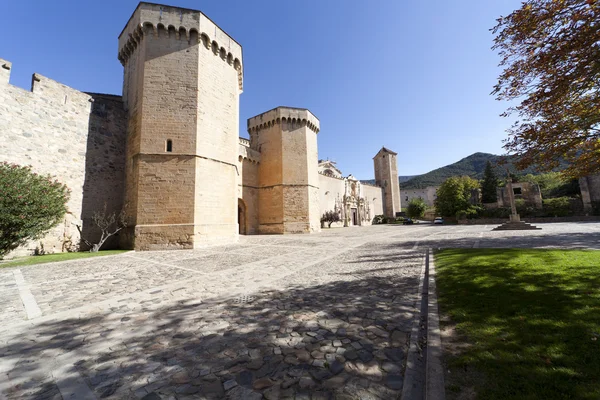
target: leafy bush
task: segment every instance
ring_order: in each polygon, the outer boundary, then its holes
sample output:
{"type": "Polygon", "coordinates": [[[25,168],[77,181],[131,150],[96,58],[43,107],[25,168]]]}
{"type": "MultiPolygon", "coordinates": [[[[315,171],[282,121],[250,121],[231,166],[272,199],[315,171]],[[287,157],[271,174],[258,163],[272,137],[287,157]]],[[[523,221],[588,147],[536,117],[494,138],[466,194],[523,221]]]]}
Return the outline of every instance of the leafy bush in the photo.
{"type": "Polygon", "coordinates": [[[461,177],[452,177],[446,180],[440,187],[437,192],[437,196],[435,203],[436,212],[443,217],[454,217],[459,211],[467,210],[472,206],[470,202],[471,198],[471,192],[479,187],[479,182],[467,176],[461,177]]]}
{"type": "Polygon", "coordinates": [[[373,219],[372,224],[386,224],[388,223],[388,219],[386,216],[382,215],[376,215],[373,219]]]}
{"type": "Polygon", "coordinates": [[[482,208],[479,212],[479,217],[482,218],[507,218],[509,217],[511,213],[511,208],[502,207],[500,208],[488,209],[482,208]]]}
{"type": "Polygon", "coordinates": [[[559,172],[550,172],[538,175],[528,174],[523,177],[523,181],[531,182],[539,185],[542,196],[545,199],[561,197],[574,197],[580,194],[579,180],[566,178],[559,172]]]}
{"type": "Polygon", "coordinates": [[[30,240],[42,237],[46,232],[60,223],[67,211],[66,205],[70,194],[69,189],[63,184],[53,179],[49,176],[44,176],[33,173],[30,167],[2,162],[0,168],[0,259],[8,253],[30,240]]]}
{"type": "Polygon", "coordinates": [[[571,215],[573,214],[573,210],[570,197],[559,197],[561,198],[547,199],[543,199],[543,209],[546,215],[551,216],[561,217],[571,215]]]}
{"type": "Polygon", "coordinates": [[[458,211],[456,214],[456,218],[460,220],[463,219],[477,219],[480,215],[483,209],[483,207],[477,206],[471,206],[467,208],[468,209],[458,211]]]}
{"type": "Polygon", "coordinates": [[[408,217],[413,219],[422,218],[427,208],[427,206],[423,199],[419,198],[412,198],[408,204],[407,210],[406,212],[408,217]]]}
{"type": "Polygon", "coordinates": [[[515,204],[517,211],[518,214],[522,217],[529,217],[542,216],[543,212],[540,212],[540,210],[537,210],[533,205],[526,203],[524,199],[515,199],[515,204]]]}
{"type": "Polygon", "coordinates": [[[340,221],[340,217],[338,213],[334,211],[328,211],[323,214],[323,215],[320,220],[322,224],[327,223],[329,228],[331,227],[332,223],[340,221]]]}

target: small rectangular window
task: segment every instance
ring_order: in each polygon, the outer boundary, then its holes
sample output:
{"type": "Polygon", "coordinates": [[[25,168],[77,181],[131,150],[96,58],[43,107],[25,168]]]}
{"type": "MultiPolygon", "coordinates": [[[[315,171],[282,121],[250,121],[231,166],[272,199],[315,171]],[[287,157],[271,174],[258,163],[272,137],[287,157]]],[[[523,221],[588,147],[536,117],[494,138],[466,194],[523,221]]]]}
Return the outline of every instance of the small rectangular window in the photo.
{"type": "Polygon", "coordinates": [[[171,152],[173,151],[172,140],[170,140],[170,139],[166,141],[166,152],[171,152]]]}

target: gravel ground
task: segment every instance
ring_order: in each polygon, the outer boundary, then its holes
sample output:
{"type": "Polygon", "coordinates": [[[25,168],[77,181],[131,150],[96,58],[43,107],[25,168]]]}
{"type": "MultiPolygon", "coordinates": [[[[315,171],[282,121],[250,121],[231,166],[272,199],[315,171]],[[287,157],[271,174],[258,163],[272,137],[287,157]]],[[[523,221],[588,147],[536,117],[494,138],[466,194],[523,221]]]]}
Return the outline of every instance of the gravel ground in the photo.
{"type": "Polygon", "coordinates": [[[541,224],[542,231],[491,232],[492,226],[380,226],[332,229],[313,235],[241,237],[239,243],[186,251],[144,252],[27,267],[0,269],[0,396],[9,399],[189,399],[208,398],[253,399],[303,398],[326,399],[397,399],[402,389],[407,345],[416,307],[419,278],[426,247],[533,247],[600,248],[600,223],[541,224]]]}

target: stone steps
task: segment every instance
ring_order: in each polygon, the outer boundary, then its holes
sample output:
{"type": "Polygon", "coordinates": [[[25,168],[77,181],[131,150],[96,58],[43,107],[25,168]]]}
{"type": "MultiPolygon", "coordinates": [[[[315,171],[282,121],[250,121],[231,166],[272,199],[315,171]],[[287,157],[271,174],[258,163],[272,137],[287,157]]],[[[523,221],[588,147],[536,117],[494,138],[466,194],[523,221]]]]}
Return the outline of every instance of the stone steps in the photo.
{"type": "Polygon", "coordinates": [[[509,221],[493,229],[493,231],[517,230],[541,230],[541,228],[536,227],[532,225],[522,221],[509,221]]]}

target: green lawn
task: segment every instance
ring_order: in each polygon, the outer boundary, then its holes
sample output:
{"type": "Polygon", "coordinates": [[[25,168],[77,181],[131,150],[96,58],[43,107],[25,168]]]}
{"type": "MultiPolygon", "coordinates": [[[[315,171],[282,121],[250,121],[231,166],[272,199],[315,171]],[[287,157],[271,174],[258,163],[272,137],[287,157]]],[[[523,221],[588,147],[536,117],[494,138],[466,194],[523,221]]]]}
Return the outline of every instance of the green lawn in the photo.
{"type": "Polygon", "coordinates": [[[435,257],[441,316],[450,318],[442,326],[455,325],[457,343],[462,341],[467,345],[453,355],[446,351],[445,358],[450,372],[447,376],[447,394],[449,399],[472,398],[473,389],[477,399],[600,399],[600,251],[505,249],[451,249],[436,252],[435,257]]]}
{"type": "Polygon", "coordinates": [[[62,253],[51,254],[36,256],[32,256],[16,259],[12,261],[4,262],[0,262],[0,268],[7,267],[25,266],[30,265],[64,261],[101,256],[115,255],[130,251],[128,250],[106,250],[94,253],[84,252],[62,253]]]}

